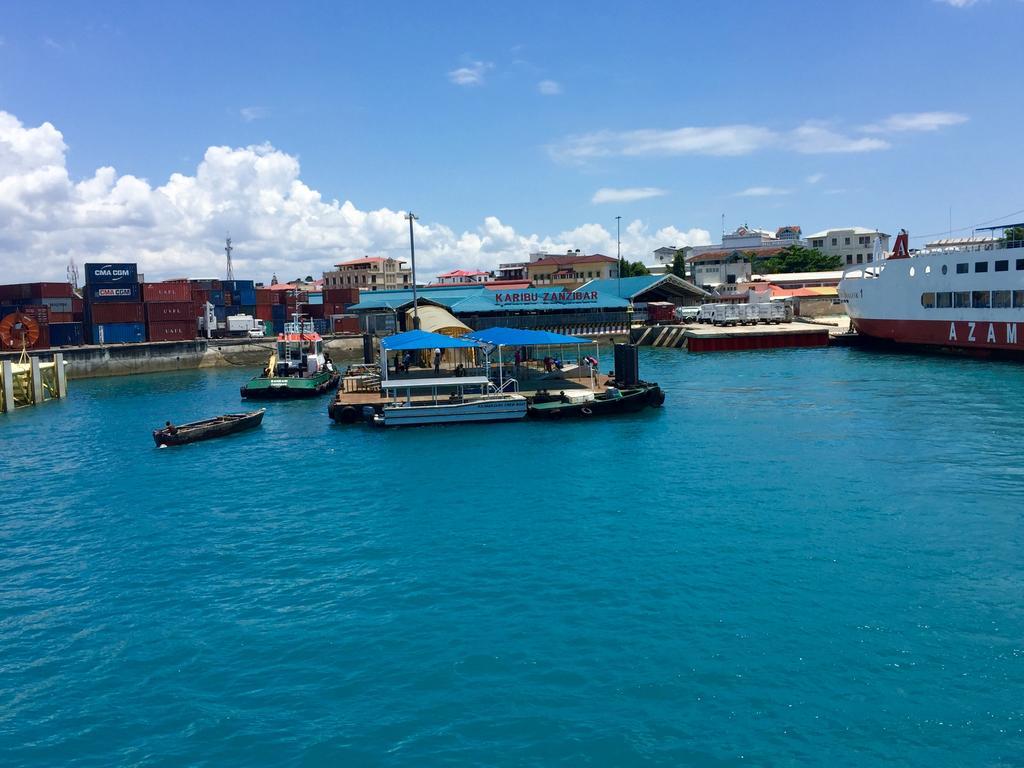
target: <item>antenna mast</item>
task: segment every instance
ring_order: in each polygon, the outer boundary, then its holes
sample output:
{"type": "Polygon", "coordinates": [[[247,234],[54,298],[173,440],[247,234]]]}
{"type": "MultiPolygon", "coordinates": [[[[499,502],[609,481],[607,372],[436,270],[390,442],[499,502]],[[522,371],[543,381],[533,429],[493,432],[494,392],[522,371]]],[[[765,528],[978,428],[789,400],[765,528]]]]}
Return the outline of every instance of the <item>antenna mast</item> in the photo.
{"type": "Polygon", "coordinates": [[[226,245],[224,249],[226,253],[226,280],[230,281],[234,280],[231,254],[233,250],[231,239],[229,235],[226,239],[226,245]]]}
{"type": "Polygon", "coordinates": [[[79,286],[78,287],[79,272],[73,257],[70,257],[66,272],[68,281],[72,285],[73,290],[77,290],[79,286]]]}

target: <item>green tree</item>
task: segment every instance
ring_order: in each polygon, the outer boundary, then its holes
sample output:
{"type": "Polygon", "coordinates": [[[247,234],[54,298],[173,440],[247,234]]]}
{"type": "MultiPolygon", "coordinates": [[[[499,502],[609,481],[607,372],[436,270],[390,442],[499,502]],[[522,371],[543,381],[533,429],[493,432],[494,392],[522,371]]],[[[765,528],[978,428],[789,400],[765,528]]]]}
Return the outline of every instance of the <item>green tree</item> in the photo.
{"type": "Polygon", "coordinates": [[[832,256],[826,255],[813,248],[808,248],[794,244],[786,247],[776,255],[766,258],[757,258],[756,254],[752,254],[752,272],[760,274],[774,274],[839,270],[842,265],[842,258],[837,255],[832,256]]]}
{"type": "Polygon", "coordinates": [[[619,263],[620,274],[623,278],[637,276],[647,275],[649,272],[645,265],[641,261],[629,262],[622,258],[619,263]]]}
{"type": "Polygon", "coordinates": [[[1003,235],[999,240],[999,244],[1005,247],[1024,247],[1024,226],[1014,226],[1008,228],[1003,231],[1003,235]]]}
{"type": "Polygon", "coordinates": [[[684,254],[682,250],[677,250],[674,256],[673,262],[670,270],[671,274],[683,279],[686,279],[686,264],[684,254]]]}

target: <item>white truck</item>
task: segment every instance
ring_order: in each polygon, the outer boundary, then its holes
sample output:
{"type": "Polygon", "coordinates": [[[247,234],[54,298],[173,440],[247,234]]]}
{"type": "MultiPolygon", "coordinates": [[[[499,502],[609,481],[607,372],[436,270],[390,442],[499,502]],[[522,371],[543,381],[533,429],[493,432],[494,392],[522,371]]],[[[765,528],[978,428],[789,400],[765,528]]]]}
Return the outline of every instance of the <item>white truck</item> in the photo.
{"type": "Polygon", "coordinates": [[[265,336],[264,320],[256,319],[249,315],[233,315],[226,318],[226,329],[229,335],[236,336],[247,336],[251,338],[261,338],[265,336]]]}

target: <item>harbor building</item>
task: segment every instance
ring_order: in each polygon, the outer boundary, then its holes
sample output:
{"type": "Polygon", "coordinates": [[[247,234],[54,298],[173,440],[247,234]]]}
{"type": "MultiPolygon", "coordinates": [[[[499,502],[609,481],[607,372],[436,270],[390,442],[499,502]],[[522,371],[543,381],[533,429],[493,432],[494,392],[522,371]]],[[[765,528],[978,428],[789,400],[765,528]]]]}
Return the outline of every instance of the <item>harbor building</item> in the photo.
{"type": "Polygon", "coordinates": [[[337,264],[335,271],[324,272],[324,288],[358,288],[364,291],[376,291],[400,289],[411,285],[411,269],[407,268],[405,261],[387,257],[371,257],[370,256],[337,264]]]}
{"type": "Polygon", "coordinates": [[[670,312],[679,306],[696,306],[715,298],[711,293],[669,273],[661,275],[654,274],[617,279],[604,279],[591,281],[581,286],[580,291],[595,291],[601,294],[610,294],[628,301],[632,310],[632,320],[636,322],[646,322],[653,318],[649,305],[668,306],[670,312]]]}
{"type": "MultiPolygon", "coordinates": [[[[630,302],[612,293],[594,288],[569,290],[543,286],[513,289],[478,286],[429,287],[417,290],[417,310],[421,330],[444,333],[449,328],[467,327],[476,330],[495,326],[564,332],[594,333],[624,329],[630,318],[630,302]]],[[[359,302],[349,307],[347,311],[357,315],[363,332],[381,335],[414,329],[412,290],[362,292],[359,302]]]]}
{"type": "Polygon", "coordinates": [[[808,243],[801,237],[801,228],[796,225],[781,226],[774,232],[744,226],[722,236],[722,243],[705,246],[693,246],[686,257],[688,272],[694,284],[710,289],[718,289],[722,286],[732,286],[749,280],[752,272],[750,261],[777,255],[783,248],[795,245],[804,246],[808,243]]]}
{"type": "Polygon", "coordinates": [[[844,266],[856,264],[870,263],[878,258],[876,254],[889,251],[889,235],[878,230],[861,227],[847,227],[821,231],[808,236],[807,240],[810,247],[816,249],[825,255],[839,256],[844,266]]]}
{"type": "Polygon", "coordinates": [[[540,287],[552,287],[569,289],[578,287],[590,280],[615,278],[619,275],[616,259],[602,254],[583,255],[578,251],[568,251],[565,255],[551,255],[542,252],[530,255],[531,259],[527,265],[527,279],[534,285],[540,287]]]}

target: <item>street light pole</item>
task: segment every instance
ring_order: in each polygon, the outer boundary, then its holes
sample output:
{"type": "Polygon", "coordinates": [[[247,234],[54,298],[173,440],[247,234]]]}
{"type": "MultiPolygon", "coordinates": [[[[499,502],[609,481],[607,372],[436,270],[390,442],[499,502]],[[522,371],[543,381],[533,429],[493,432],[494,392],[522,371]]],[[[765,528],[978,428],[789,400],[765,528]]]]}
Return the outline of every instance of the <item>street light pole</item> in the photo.
{"type": "Polygon", "coordinates": [[[622,265],[621,250],[620,227],[621,216],[616,216],[617,240],[617,276],[618,280],[617,287],[617,291],[621,297],[621,281],[622,265]]]}
{"type": "Polygon", "coordinates": [[[414,215],[411,210],[405,217],[409,222],[410,247],[411,257],[412,280],[413,302],[413,325],[415,330],[419,330],[418,307],[417,298],[416,275],[415,253],[413,227],[413,223],[418,217],[414,215]]]}

